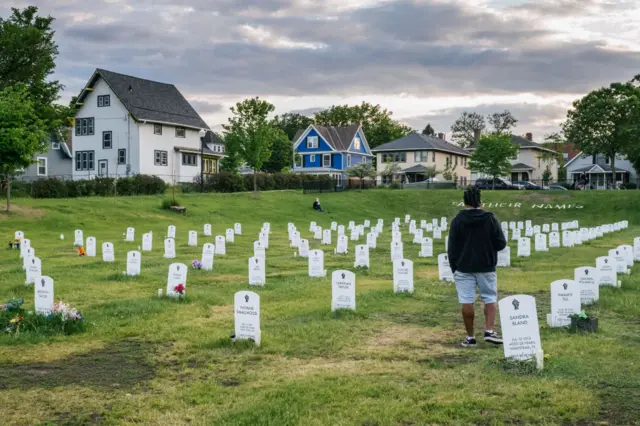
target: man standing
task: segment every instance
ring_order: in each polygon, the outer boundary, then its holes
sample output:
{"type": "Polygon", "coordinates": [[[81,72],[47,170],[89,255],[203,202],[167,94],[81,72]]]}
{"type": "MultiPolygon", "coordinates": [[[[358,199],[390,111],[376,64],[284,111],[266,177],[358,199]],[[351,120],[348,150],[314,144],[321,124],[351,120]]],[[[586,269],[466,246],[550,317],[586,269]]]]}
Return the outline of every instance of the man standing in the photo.
{"type": "Polygon", "coordinates": [[[464,199],[465,209],[459,212],[450,225],[448,248],[449,263],[453,273],[459,300],[462,307],[462,314],[467,335],[462,347],[476,347],[477,343],[474,334],[474,304],[476,297],[476,287],[479,288],[480,295],[484,303],[485,325],[484,340],[494,344],[503,344],[502,339],[493,330],[497,308],[497,279],[496,275],[497,253],[506,247],[507,242],[500,226],[494,215],[481,209],[481,201],[480,190],[475,187],[471,187],[464,191],[464,199]]]}

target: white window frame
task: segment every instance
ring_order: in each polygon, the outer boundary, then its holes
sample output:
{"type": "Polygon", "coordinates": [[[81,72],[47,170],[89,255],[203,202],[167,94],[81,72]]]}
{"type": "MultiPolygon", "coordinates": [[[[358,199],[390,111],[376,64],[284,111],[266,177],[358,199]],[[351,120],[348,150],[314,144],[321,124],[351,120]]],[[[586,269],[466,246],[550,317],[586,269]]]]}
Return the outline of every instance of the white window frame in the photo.
{"type": "Polygon", "coordinates": [[[319,140],[318,136],[307,136],[307,148],[310,149],[317,149],[319,146],[319,140]]]}
{"type": "Polygon", "coordinates": [[[154,150],[154,165],[157,166],[168,166],[168,152],[166,151],[158,150],[154,150]]]}
{"type": "Polygon", "coordinates": [[[48,159],[45,157],[37,157],[37,161],[36,166],[37,164],[37,171],[36,169],[37,176],[48,176],[48,159]],[[41,164],[40,166],[40,161],[44,161],[44,173],[41,173],[40,170],[41,164]]]}
{"type": "Polygon", "coordinates": [[[355,136],[353,145],[355,150],[359,150],[360,148],[361,142],[359,137],[356,137],[355,136]]]}
{"type": "Polygon", "coordinates": [[[180,138],[185,138],[186,136],[186,129],[183,127],[176,127],[175,130],[175,137],[180,138]]]}
{"type": "Polygon", "coordinates": [[[322,157],[322,167],[327,168],[331,168],[331,154],[323,154],[322,157]],[[328,159],[328,164],[326,164],[326,159],[328,159]]]}
{"type": "Polygon", "coordinates": [[[314,157],[316,157],[315,154],[311,154],[309,157],[309,162],[311,163],[315,163],[316,158],[314,157]]]}
{"type": "Polygon", "coordinates": [[[294,168],[303,168],[303,156],[298,154],[294,154],[294,168]]]}
{"type": "Polygon", "coordinates": [[[60,148],[60,143],[58,142],[52,142],[51,147],[52,150],[59,150],[60,148]]]}
{"type": "Polygon", "coordinates": [[[347,154],[347,167],[351,167],[351,155],[349,154],[347,154]]]}

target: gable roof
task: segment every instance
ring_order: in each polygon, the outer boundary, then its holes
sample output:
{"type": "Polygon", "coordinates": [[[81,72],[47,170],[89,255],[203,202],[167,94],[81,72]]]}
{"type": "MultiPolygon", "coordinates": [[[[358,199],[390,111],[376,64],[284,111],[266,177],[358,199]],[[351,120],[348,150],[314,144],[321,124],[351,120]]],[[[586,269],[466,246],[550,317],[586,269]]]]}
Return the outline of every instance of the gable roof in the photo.
{"type": "MultiPolygon", "coordinates": [[[[576,173],[590,172],[599,173],[597,172],[604,173],[611,173],[612,169],[610,165],[598,164],[591,164],[591,165],[567,172],[575,174],[576,173]]],[[[616,167],[616,173],[629,173],[627,170],[616,167]]]]}
{"type": "Polygon", "coordinates": [[[565,168],[575,161],[576,160],[582,157],[583,153],[583,151],[580,151],[580,152],[567,162],[564,165],[565,168]]]}
{"type": "Polygon", "coordinates": [[[399,139],[379,146],[373,149],[372,152],[391,151],[414,150],[432,150],[451,153],[466,156],[471,155],[463,149],[446,141],[445,140],[417,133],[413,133],[399,139]]]}
{"type": "Polygon", "coordinates": [[[210,129],[207,125],[175,86],[171,84],[157,82],[117,73],[101,69],[97,69],[79,96],[77,102],[82,103],[99,78],[102,78],[137,121],[147,121],[181,126],[199,129],[210,129]]]}
{"type": "Polygon", "coordinates": [[[210,130],[207,130],[205,136],[200,140],[206,144],[212,144],[210,143],[220,144],[224,145],[225,144],[224,140],[220,137],[220,135],[210,130]]]}
{"type": "Polygon", "coordinates": [[[318,133],[331,147],[337,151],[347,151],[350,146],[353,139],[361,126],[357,124],[346,126],[329,126],[313,125],[313,124],[304,129],[298,130],[294,137],[294,143],[298,143],[303,135],[311,128],[315,129],[318,133]]]}

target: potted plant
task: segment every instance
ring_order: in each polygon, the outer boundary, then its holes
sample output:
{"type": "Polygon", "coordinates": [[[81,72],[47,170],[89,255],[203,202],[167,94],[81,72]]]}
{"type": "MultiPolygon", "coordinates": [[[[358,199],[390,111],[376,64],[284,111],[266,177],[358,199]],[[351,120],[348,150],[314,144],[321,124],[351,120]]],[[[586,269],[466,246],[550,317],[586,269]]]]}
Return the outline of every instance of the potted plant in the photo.
{"type": "Polygon", "coordinates": [[[571,325],[570,327],[573,332],[579,331],[582,333],[586,332],[589,333],[596,333],[598,326],[598,318],[587,314],[583,310],[581,313],[570,315],[571,321],[571,325]]]}

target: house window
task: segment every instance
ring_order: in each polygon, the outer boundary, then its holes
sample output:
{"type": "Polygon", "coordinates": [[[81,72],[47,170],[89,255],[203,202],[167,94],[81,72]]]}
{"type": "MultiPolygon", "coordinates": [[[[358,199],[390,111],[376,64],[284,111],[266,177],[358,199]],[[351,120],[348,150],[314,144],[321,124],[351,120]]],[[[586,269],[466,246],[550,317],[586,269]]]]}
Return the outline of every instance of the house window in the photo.
{"type": "Polygon", "coordinates": [[[351,156],[349,153],[347,156],[347,167],[351,167],[351,156]]]}
{"type": "Polygon", "coordinates": [[[99,95],[97,98],[97,106],[100,107],[109,107],[110,105],[110,95],[99,95]]]}
{"type": "Polygon", "coordinates": [[[154,131],[154,135],[162,135],[162,124],[155,124],[153,125],[154,131]]]}
{"type": "Polygon", "coordinates": [[[37,175],[40,176],[47,176],[47,158],[45,157],[38,157],[37,160],[37,175]]]}
{"type": "Polygon", "coordinates": [[[125,165],[126,163],[126,149],[119,149],[118,152],[118,165],[125,165]]]}
{"type": "Polygon", "coordinates": [[[175,130],[175,136],[179,138],[185,138],[186,131],[185,128],[181,127],[176,127],[175,130]]]}
{"type": "Polygon", "coordinates": [[[316,136],[308,136],[307,139],[307,148],[309,149],[313,149],[318,148],[318,137],[316,136]]]}
{"type": "Polygon", "coordinates": [[[298,154],[295,155],[295,160],[294,167],[297,168],[301,168],[303,167],[302,162],[302,156],[298,154]]]}
{"type": "Polygon", "coordinates": [[[605,164],[607,164],[607,166],[610,162],[610,158],[609,157],[605,157],[605,164]]]}
{"type": "Polygon", "coordinates": [[[323,167],[327,168],[331,167],[331,154],[323,154],[323,167]]]}
{"type": "Polygon", "coordinates": [[[432,162],[435,163],[436,159],[436,153],[434,150],[432,153],[432,162]]]}
{"type": "Polygon", "coordinates": [[[428,152],[426,151],[416,151],[414,155],[415,155],[415,162],[428,162],[428,152]]]}
{"type": "Polygon", "coordinates": [[[94,151],[76,151],[75,159],[76,161],[76,171],[94,170],[94,151]]]}
{"type": "Polygon", "coordinates": [[[467,167],[467,157],[464,157],[463,159],[464,163],[464,167],[467,167]]]}
{"type": "Polygon", "coordinates": [[[221,149],[220,152],[223,153],[224,153],[225,148],[226,147],[222,146],[219,148],[221,149]]]}
{"type": "Polygon", "coordinates": [[[102,148],[105,149],[111,149],[112,147],[112,131],[103,131],[102,136],[102,148]]]}
{"type": "Polygon", "coordinates": [[[56,142],[52,142],[51,147],[52,150],[59,150],[60,148],[60,143],[56,142]]]}
{"type": "Polygon", "coordinates": [[[361,143],[359,138],[357,137],[355,137],[354,140],[354,149],[356,150],[360,150],[360,147],[361,143]]]}
{"type": "Polygon", "coordinates": [[[315,160],[315,155],[310,155],[309,158],[309,163],[311,164],[315,163],[316,159],[315,160]]]}
{"type": "Polygon", "coordinates": [[[398,152],[400,153],[395,153],[393,157],[394,158],[394,162],[406,162],[406,152],[398,152]]]}
{"type": "Polygon", "coordinates": [[[197,156],[196,154],[182,153],[182,165],[191,166],[196,166],[197,164],[197,156]]]}
{"type": "Polygon", "coordinates": [[[458,156],[453,157],[455,158],[454,162],[454,166],[457,167],[458,163],[458,156]]]}
{"type": "Polygon", "coordinates": [[[564,162],[567,162],[569,158],[569,153],[565,153],[567,152],[563,153],[563,158],[564,162]]]}
{"type": "Polygon", "coordinates": [[[78,136],[94,135],[94,118],[77,118],[75,122],[75,135],[78,136]]]}
{"type": "Polygon", "coordinates": [[[513,160],[517,161],[519,158],[519,150],[517,150],[515,154],[512,156],[511,160],[513,160]]]}
{"type": "Polygon", "coordinates": [[[157,166],[167,166],[168,164],[168,155],[167,151],[154,150],[154,164],[157,166]]]}
{"type": "Polygon", "coordinates": [[[204,169],[204,173],[211,174],[216,173],[216,163],[217,163],[216,159],[208,158],[204,158],[204,163],[203,165],[204,169]]]}

